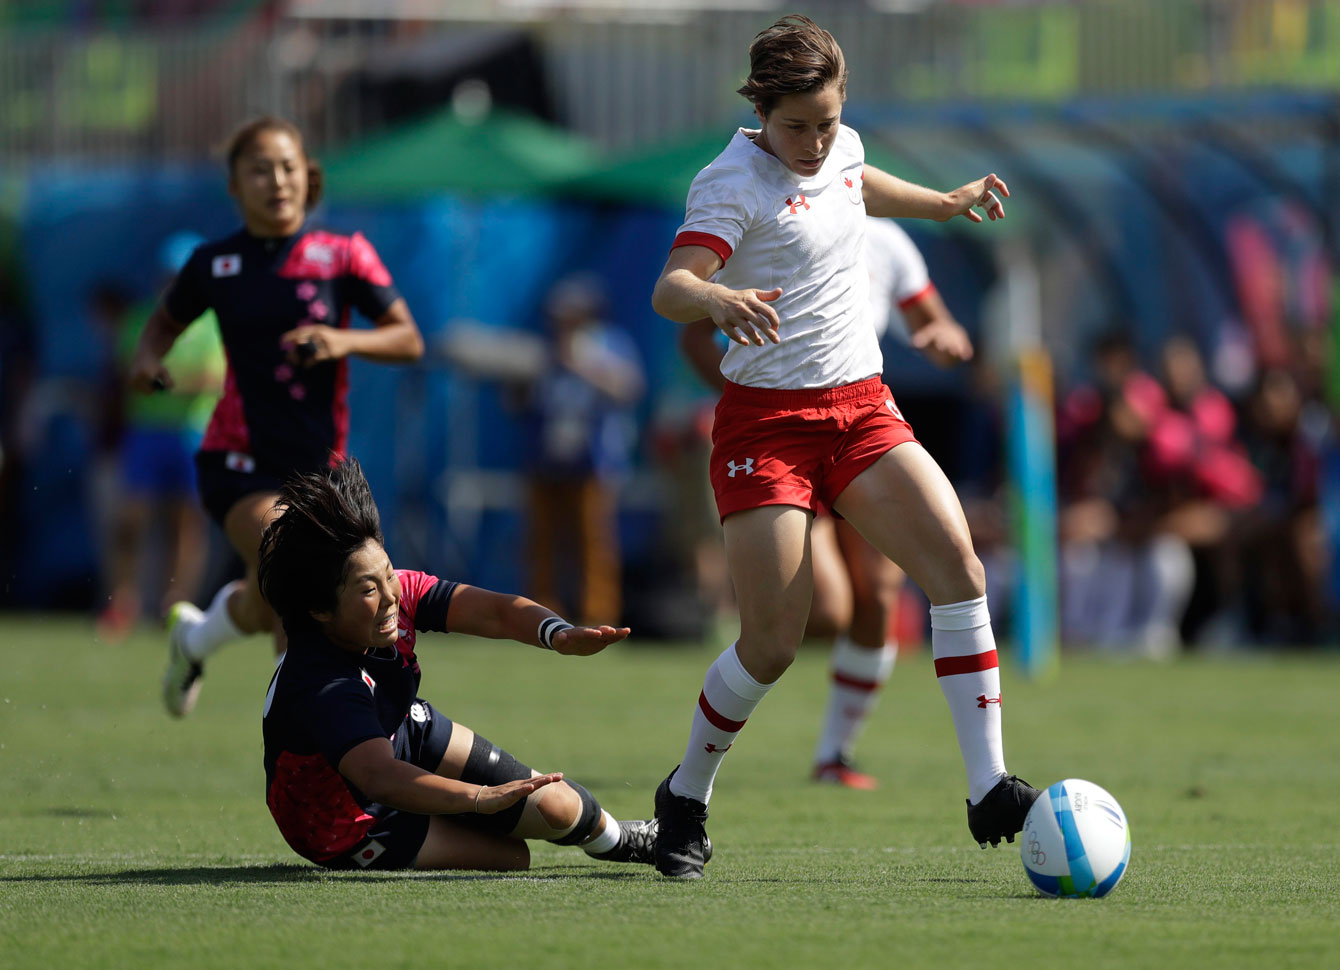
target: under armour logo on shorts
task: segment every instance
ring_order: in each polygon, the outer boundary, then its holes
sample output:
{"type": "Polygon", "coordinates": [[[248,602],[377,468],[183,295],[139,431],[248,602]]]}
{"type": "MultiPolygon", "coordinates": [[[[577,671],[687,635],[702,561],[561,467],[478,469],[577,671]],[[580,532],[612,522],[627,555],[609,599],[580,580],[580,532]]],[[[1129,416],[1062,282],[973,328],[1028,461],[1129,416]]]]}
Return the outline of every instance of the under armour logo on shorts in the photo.
{"type": "Polygon", "coordinates": [[[742,463],[738,464],[733,460],[728,462],[729,473],[729,477],[735,478],[737,471],[744,474],[749,475],[754,473],[753,458],[746,458],[742,463]]]}

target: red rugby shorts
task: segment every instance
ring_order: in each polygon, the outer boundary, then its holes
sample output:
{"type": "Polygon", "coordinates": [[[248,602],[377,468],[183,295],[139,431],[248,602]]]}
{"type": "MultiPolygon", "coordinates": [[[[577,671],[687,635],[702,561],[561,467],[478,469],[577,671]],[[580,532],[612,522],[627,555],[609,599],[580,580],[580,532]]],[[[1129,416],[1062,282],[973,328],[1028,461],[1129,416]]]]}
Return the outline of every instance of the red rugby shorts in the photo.
{"type": "Polygon", "coordinates": [[[875,377],[851,384],[819,389],[772,389],[748,387],[728,382],[715,411],[710,475],[720,518],[748,509],[777,504],[792,505],[818,512],[831,509],[834,501],[853,480],[883,454],[900,443],[917,440],[880,377],[875,377]]]}

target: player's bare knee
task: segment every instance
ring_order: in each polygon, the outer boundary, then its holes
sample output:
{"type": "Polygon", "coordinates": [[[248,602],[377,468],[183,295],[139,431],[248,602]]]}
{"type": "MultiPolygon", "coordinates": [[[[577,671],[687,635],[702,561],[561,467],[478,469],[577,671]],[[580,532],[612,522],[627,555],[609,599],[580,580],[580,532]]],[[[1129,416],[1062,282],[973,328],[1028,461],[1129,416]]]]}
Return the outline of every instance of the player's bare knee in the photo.
{"type": "Polygon", "coordinates": [[[966,599],[974,599],[985,595],[986,589],[985,567],[973,551],[968,551],[964,561],[964,576],[965,582],[970,588],[971,595],[963,597],[966,599]]]}
{"type": "Polygon", "coordinates": [[[933,604],[945,604],[970,601],[985,595],[985,568],[969,546],[954,559],[940,562],[922,586],[933,604]]]}

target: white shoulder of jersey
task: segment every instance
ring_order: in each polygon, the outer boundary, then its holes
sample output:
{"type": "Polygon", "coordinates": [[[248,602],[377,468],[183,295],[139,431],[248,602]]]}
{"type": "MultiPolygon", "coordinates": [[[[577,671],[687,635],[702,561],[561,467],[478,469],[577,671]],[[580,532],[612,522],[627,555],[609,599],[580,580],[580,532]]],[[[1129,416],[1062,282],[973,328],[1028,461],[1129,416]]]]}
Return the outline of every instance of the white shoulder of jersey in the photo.
{"type": "Polygon", "coordinates": [[[900,303],[921,294],[931,282],[924,258],[908,234],[896,223],[889,219],[871,217],[867,219],[865,254],[872,282],[887,291],[894,303],[900,303]]]}
{"type": "Polygon", "coordinates": [[[857,156],[864,163],[864,146],[859,134],[856,130],[845,125],[839,125],[839,131],[834,146],[834,151],[842,151],[847,154],[857,156]]]}
{"type": "Polygon", "coordinates": [[[715,158],[700,170],[694,178],[690,192],[701,185],[713,182],[738,180],[753,177],[755,156],[758,151],[748,136],[746,129],[739,129],[726,146],[715,158]]]}

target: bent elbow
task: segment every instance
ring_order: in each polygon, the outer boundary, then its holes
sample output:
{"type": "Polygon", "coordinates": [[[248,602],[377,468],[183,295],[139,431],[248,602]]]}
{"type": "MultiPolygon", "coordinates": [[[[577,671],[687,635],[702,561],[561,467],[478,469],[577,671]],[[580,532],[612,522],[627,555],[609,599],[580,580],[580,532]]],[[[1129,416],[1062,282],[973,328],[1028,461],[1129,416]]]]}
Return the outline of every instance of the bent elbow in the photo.
{"type": "Polygon", "coordinates": [[[671,313],[670,303],[662,281],[658,281],[653,289],[651,300],[651,304],[654,311],[659,315],[668,319],[674,319],[671,313]]]}
{"type": "Polygon", "coordinates": [[[344,774],[345,779],[368,799],[377,803],[395,807],[391,781],[387,773],[379,771],[360,772],[357,776],[344,774]]]}
{"type": "Polygon", "coordinates": [[[413,334],[412,338],[409,342],[406,352],[406,362],[410,363],[419,361],[423,358],[425,350],[425,343],[421,333],[416,329],[413,334]]]}

